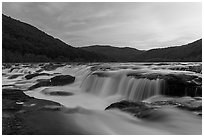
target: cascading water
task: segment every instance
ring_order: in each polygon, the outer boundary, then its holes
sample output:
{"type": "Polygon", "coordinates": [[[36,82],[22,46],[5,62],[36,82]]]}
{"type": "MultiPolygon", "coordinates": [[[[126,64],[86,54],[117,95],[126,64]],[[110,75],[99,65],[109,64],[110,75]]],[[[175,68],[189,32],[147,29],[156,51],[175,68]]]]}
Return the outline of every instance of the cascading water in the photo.
{"type": "MultiPolygon", "coordinates": [[[[148,116],[145,118],[139,118],[125,111],[119,111],[116,109],[105,110],[110,104],[117,103],[123,99],[133,101],[138,101],[136,104],[142,100],[144,100],[148,103],[159,101],[168,100],[170,97],[154,95],[167,95],[179,101],[188,101],[186,104],[190,106],[189,101],[191,99],[196,100],[196,104],[192,103],[192,107],[197,109],[201,107],[194,107],[202,101],[198,98],[175,98],[171,95],[187,96],[190,92],[194,97],[194,92],[199,95],[202,90],[202,76],[195,77],[196,74],[192,73],[161,69],[155,69],[140,65],[136,67],[132,64],[122,67],[123,64],[110,64],[107,68],[106,64],[102,64],[99,66],[95,65],[66,65],[51,71],[44,70],[39,73],[48,73],[52,75],[48,76],[39,76],[29,80],[25,79],[25,77],[29,73],[33,73],[42,68],[38,66],[34,67],[24,67],[20,66],[18,68],[14,66],[11,68],[2,70],[3,85],[12,85],[3,87],[4,88],[19,88],[25,90],[34,84],[34,82],[38,83],[38,80],[51,78],[58,75],[70,75],[76,78],[74,83],[61,86],[51,86],[41,87],[23,92],[30,97],[57,102],[63,105],[65,109],[58,109],[53,108],[54,112],[49,110],[49,105],[44,109],[42,110],[44,115],[39,115],[39,111],[35,111],[35,114],[31,113],[29,114],[36,119],[28,119],[33,123],[40,123],[36,126],[44,132],[47,127],[57,129],[58,133],[69,133],[74,131],[78,134],[201,134],[202,128],[202,122],[201,117],[197,117],[191,112],[185,111],[172,107],[167,106],[162,106],[156,109],[145,112],[148,116]],[[23,74],[14,79],[8,79],[9,76],[15,75],[16,74],[23,74]],[[46,123],[49,122],[54,123],[47,126],[46,123]],[[53,114],[57,114],[53,121],[53,114]],[[191,82],[198,83],[197,86],[191,82]],[[56,93],[54,94],[44,94],[46,93],[56,93]],[[46,112],[48,109],[49,113],[46,112]]],[[[137,108],[133,108],[127,107],[128,109],[137,111],[137,108]]],[[[26,108],[30,106],[25,101],[26,108]]],[[[18,113],[23,115],[26,113],[18,113]]],[[[50,128],[50,132],[54,131],[50,128]]]]}
{"type": "Polygon", "coordinates": [[[133,77],[129,77],[124,74],[126,73],[120,74],[122,73],[117,73],[119,74],[115,74],[107,76],[102,77],[95,75],[89,75],[83,82],[81,86],[81,87],[83,91],[105,97],[113,95],[121,95],[126,99],[133,101],[136,101],[145,99],[154,95],[158,95],[161,94],[163,89],[164,89],[165,81],[162,79],[148,80],[150,79],[142,78],[138,79],[133,77]]]}

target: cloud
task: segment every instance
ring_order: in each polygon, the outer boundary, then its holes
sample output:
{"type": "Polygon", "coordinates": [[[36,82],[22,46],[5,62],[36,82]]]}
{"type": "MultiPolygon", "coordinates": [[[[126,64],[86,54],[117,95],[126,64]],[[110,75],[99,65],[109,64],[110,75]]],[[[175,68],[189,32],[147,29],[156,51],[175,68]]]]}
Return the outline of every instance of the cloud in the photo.
{"type": "Polygon", "coordinates": [[[147,3],[137,2],[133,3],[127,2],[107,2],[109,3],[99,2],[94,3],[86,2],[85,3],[79,2],[75,3],[75,2],[36,3],[5,3],[4,1],[2,9],[4,14],[11,16],[15,18],[31,24],[54,36],[59,38],[71,45],[76,46],[80,46],[98,44],[107,44],[117,46],[128,46],[141,49],[147,49],[157,47],[185,44],[194,40],[201,38],[202,34],[202,10],[201,3],[147,3]]]}

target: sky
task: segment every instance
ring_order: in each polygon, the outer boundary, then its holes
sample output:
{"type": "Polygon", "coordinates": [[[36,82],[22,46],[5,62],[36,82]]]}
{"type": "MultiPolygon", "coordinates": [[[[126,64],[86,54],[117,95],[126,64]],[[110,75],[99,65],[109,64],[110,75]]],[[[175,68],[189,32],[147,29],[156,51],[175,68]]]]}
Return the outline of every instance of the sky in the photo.
{"type": "Polygon", "coordinates": [[[97,2],[93,3],[87,2],[58,2],[41,3],[21,2],[5,3],[2,4],[2,13],[24,22],[28,23],[65,42],[75,47],[80,47],[94,45],[110,45],[120,47],[130,47],[142,50],[165,47],[176,46],[189,43],[199,39],[202,37],[202,2],[176,2],[172,3],[168,2],[161,3],[157,2],[111,2],[97,2]]]}

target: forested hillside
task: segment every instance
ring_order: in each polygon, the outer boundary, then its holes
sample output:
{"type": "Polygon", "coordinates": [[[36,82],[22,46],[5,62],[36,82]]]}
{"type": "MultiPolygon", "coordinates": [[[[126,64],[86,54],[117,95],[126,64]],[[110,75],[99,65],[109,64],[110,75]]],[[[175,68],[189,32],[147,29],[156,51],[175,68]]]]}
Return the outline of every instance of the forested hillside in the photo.
{"type": "Polygon", "coordinates": [[[3,15],[2,16],[2,48],[3,62],[38,62],[59,61],[83,61],[87,62],[92,61],[104,61],[106,58],[97,54],[86,51],[80,50],[82,49],[75,48],[65,43],[60,40],[53,37],[38,29],[37,28],[30,25],[3,15]]]}

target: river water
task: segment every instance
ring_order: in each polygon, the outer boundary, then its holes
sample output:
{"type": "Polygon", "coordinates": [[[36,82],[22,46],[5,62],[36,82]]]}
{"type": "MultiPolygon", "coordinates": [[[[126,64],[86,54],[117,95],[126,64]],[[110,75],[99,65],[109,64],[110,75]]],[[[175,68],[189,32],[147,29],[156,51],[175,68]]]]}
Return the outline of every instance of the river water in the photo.
{"type": "Polygon", "coordinates": [[[25,94],[32,97],[58,102],[70,110],[64,118],[68,123],[73,123],[74,127],[78,129],[80,133],[89,134],[159,134],[201,134],[202,128],[202,118],[189,111],[183,110],[173,107],[163,107],[156,113],[150,114],[151,120],[142,119],[135,117],[128,113],[116,109],[104,110],[111,104],[122,100],[126,100],[134,102],[152,102],[154,99],[161,100],[165,98],[178,98],[188,97],[190,98],[201,97],[202,87],[202,74],[201,63],[190,63],[111,63],[69,64],[68,63],[51,71],[43,70],[41,73],[53,74],[49,76],[38,76],[28,80],[23,77],[42,68],[39,64],[33,64],[32,67],[21,64],[16,67],[13,64],[13,69],[9,68],[3,68],[2,83],[4,85],[15,85],[15,88],[26,90],[40,79],[48,79],[58,75],[70,75],[75,77],[74,83],[62,86],[52,86],[42,87],[31,90],[25,91],[25,94]],[[56,91],[62,91],[74,94],[70,96],[54,96],[44,93],[50,93],[56,91]],[[17,74],[21,75],[18,78],[10,79],[7,77],[17,74]]]}

